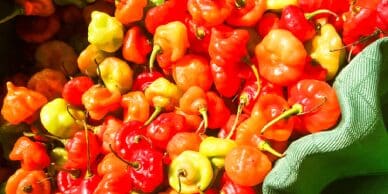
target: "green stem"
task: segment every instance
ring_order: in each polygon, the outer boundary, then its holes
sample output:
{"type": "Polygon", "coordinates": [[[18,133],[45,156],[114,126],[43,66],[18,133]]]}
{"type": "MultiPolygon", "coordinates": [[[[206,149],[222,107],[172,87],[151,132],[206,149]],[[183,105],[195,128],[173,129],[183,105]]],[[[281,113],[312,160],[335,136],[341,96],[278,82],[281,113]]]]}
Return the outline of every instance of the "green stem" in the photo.
{"type": "Polygon", "coordinates": [[[146,126],[150,124],[162,111],[163,109],[163,107],[161,107],[157,106],[152,114],[144,124],[144,126],[146,126]]]}
{"type": "Polygon", "coordinates": [[[335,12],[325,9],[321,9],[308,13],[306,13],[304,14],[306,19],[309,20],[317,15],[322,14],[329,14],[335,16],[333,17],[338,17],[338,16],[335,12]]]}
{"type": "Polygon", "coordinates": [[[62,139],[59,137],[49,134],[43,133],[45,134],[38,134],[26,132],[23,132],[23,135],[29,137],[33,137],[37,135],[40,135],[50,139],[56,140],[60,142],[64,145],[66,144],[68,140],[66,139],[62,139]]]}
{"type": "Polygon", "coordinates": [[[21,7],[16,7],[11,14],[0,20],[0,24],[5,23],[14,18],[17,16],[22,15],[24,15],[25,11],[24,13],[25,10],[21,7]]]}
{"type": "Polygon", "coordinates": [[[244,8],[246,5],[246,0],[235,0],[235,6],[238,8],[244,8]]]}
{"type": "Polygon", "coordinates": [[[255,94],[254,99],[256,99],[256,98],[260,92],[261,88],[260,79],[259,73],[257,67],[256,68],[255,64],[251,63],[249,63],[251,70],[252,70],[255,77],[256,78],[257,90],[255,94]]]}
{"type": "Polygon", "coordinates": [[[261,134],[262,134],[269,128],[275,124],[279,121],[283,119],[285,119],[291,116],[297,115],[302,113],[303,111],[303,106],[300,104],[294,104],[291,108],[285,111],[281,114],[276,117],[266,124],[261,130],[261,134]]]}
{"type": "Polygon", "coordinates": [[[110,150],[114,155],[116,157],[120,160],[125,163],[129,166],[133,168],[138,169],[140,168],[140,163],[136,161],[135,162],[131,162],[124,159],[118,155],[116,151],[114,151],[111,145],[112,144],[109,144],[109,148],[110,150]]]}
{"type": "Polygon", "coordinates": [[[235,131],[237,127],[238,121],[244,107],[245,107],[248,102],[248,98],[246,93],[244,93],[240,95],[239,104],[237,108],[237,112],[231,129],[226,137],[226,139],[230,139],[235,132],[235,131]]]}
{"type": "Polygon", "coordinates": [[[262,140],[262,142],[261,140],[258,146],[261,151],[265,151],[270,153],[275,156],[281,158],[279,157],[283,157],[285,155],[284,153],[280,153],[271,147],[271,145],[266,141],[262,140]]]}
{"type": "Polygon", "coordinates": [[[205,130],[206,130],[208,126],[208,122],[207,109],[205,106],[204,108],[200,108],[199,111],[202,117],[204,122],[204,126],[205,130]]]}
{"type": "Polygon", "coordinates": [[[156,58],[156,56],[162,52],[162,50],[161,46],[160,46],[156,44],[156,45],[153,46],[153,49],[150,56],[149,65],[150,72],[152,72],[156,58]]]}
{"type": "Polygon", "coordinates": [[[84,121],[83,120],[84,128],[86,142],[87,154],[86,152],[87,156],[87,167],[86,171],[85,178],[89,178],[93,176],[93,174],[91,170],[91,161],[90,156],[91,158],[90,148],[89,135],[87,126],[86,121],[86,117],[84,121]]]}

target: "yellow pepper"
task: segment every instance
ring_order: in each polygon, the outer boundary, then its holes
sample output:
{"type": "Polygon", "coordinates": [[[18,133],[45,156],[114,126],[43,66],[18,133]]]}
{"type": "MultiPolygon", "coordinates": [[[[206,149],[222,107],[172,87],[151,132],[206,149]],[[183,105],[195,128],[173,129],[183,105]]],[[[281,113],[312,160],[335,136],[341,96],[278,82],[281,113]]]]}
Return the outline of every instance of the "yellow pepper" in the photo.
{"type": "Polygon", "coordinates": [[[283,8],[289,5],[296,5],[298,4],[298,0],[267,0],[266,3],[267,10],[281,11],[283,8]]]}
{"type": "Polygon", "coordinates": [[[337,73],[339,68],[345,59],[345,49],[341,49],[345,46],[343,45],[342,40],[340,36],[333,25],[329,23],[325,23],[321,21],[321,26],[320,30],[314,38],[308,43],[307,47],[310,54],[311,58],[320,64],[324,68],[328,71],[327,78],[325,79],[329,80],[333,79],[337,73]]]}

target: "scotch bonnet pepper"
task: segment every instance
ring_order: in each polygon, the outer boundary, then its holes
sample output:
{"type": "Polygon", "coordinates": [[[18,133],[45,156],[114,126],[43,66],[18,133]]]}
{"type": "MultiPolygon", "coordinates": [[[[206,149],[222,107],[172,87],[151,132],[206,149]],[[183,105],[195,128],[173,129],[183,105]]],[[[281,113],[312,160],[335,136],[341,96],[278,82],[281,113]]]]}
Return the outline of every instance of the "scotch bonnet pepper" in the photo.
{"type": "Polygon", "coordinates": [[[98,11],[93,11],[91,14],[91,21],[88,27],[88,41],[92,44],[96,45],[100,49],[107,52],[114,52],[118,50],[122,46],[124,35],[124,29],[122,23],[115,18],[111,16],[104,12],[98,11]]]}

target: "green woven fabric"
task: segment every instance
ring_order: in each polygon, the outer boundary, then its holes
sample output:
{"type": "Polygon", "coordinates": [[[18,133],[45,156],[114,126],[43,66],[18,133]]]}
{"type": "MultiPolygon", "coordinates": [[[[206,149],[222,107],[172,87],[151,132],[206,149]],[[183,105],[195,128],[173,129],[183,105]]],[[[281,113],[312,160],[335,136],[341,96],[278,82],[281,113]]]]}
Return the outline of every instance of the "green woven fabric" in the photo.
{"type": "Polygon", "coordinates": [[[266,178],[263,184],[263,194],[281,194],[285,193],[306,194],[331,193],[352,194],[358,193],[369,194],[388,194],[388,134],[387,130],[388,122],[388,38],[376,40],[361,53],[354,58],[340,73],[334,82],[334,86],[341,104],[342,118],[338,125],[332,130],[308,135],[293,142],[286,151],[286,156],[276,162],[273,169],[266,178]]]}

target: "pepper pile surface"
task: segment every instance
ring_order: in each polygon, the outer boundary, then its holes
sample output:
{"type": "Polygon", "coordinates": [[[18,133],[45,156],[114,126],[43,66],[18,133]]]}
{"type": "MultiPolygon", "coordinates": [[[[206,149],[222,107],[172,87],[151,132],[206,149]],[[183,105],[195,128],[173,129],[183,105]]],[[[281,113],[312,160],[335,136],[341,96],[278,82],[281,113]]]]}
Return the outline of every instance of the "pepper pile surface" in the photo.
{"type": "Polygon", "coordinates": [[[220,193],[261,193],[261,184],[279,157],[283,157],[290,142],[302,136],[334,128],[341,117],[340,105],[331,84],[342,67],[371,42],[386,35],[388,27],[388,0],[344,0],[336,1],[302,0],[281,1],[267,0],[94,0],[15,0],[16,11],[0,23],[14,22],[16,32],[23,45],[19,62],[27,71],[8,76],[3,82],[1,134],[8,129],[21,128],[8,147],[2,142],[2,160],[6,166],[1,166],[2,190],[8,194],[25,193],[96,193],[220,193]]]}

